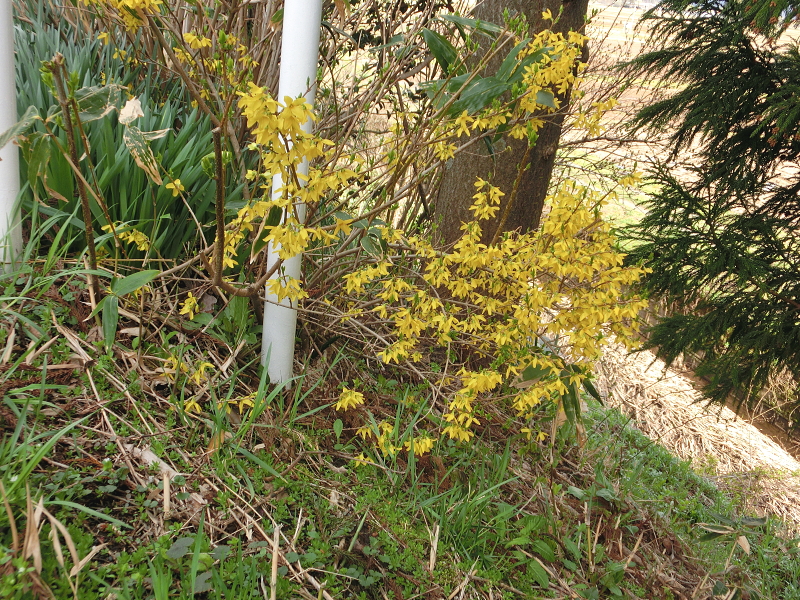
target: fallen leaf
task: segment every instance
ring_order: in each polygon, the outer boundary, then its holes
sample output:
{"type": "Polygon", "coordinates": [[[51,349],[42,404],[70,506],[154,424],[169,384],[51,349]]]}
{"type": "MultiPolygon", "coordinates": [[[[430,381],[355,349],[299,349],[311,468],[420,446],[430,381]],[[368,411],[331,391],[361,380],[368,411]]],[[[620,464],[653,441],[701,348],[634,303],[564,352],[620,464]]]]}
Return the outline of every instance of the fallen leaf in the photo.
{"type": "Polygon", "coordinates": [[[749,555],[750,553],[750,547],[749,542],[745,536],[741,535],[737,538],[737,542],[739,546],[743,549],[745,553],[749,555]]]}

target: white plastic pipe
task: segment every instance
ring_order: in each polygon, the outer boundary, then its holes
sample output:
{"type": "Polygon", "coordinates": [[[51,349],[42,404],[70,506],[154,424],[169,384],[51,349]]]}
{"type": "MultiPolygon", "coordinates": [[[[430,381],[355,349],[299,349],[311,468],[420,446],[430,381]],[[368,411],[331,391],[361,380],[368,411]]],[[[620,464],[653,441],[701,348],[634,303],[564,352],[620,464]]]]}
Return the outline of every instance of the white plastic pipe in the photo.
{"type": "MultiPolygon", "coordinates": [[[[18,147],[10,141],[6,146],[0,149],[0,261],[2,269],[9,269],[21,252],[21,233],[16,212],[16,200],[20,190],[19,173],[19,160],[18,147]]],[[[12,7],[12,0],[0,0],[0,133],[4,132],[17,122],[14,53],[14,37],[12,7]]]]}
{"type": "MultiPolygon", "coordinates": [[[[304,96],[309,104],[314,105],[315,97],[321,23],[322,0],[285,0],[283,17],[281,57],[278,100],[283,102],[285,95],[294,98],[304,96]]],[[[268,363],[268,375],[272,383],[284,383],[292,378],[294,349],[297,315],[296,304],[285,299],[279,304],[276,296],[267,291],[264,315],[262,346],[262,364],[268,363]]],[[[297,256],[285,261],[277,275],[298,279],[301,275],[301,257],[297,256]]],[[[268,269],[278,261],[276,249],[270,244],[268,248],[268,269]]],[[[282,183],[279,176],[273,180],[273,196],[277,195],[282,183]]],[[[305,221],[305,206],[297,206],[297,212],[301,222],[305,221]]],[[[297,170],[305,176],[308,172],[308,163],[304,161],[297,170]]],[[[313,123],[309,119],[302,128],[309,133],[313,123]]]]}

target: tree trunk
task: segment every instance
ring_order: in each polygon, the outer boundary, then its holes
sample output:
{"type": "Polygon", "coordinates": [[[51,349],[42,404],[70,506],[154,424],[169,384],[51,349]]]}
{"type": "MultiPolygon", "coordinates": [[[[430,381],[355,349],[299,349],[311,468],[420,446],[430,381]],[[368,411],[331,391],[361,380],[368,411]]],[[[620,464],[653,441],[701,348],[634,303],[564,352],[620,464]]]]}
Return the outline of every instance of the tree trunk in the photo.
{"type": "MultiPolygon", "coordinates": [[[[475,190],[474,183],[477,177],[487,179],[505,193],[496,219],[484,223],[483,243],[489,243],[497,230],[519,172],[520,164],[526,153],[528,143],[526,139],[518,140],[506,136],[495,147],[495,157],[490,156],[484,142],[480,142],[453,158],[445,169],[439,192],[435,203],[434,216],[439,225],[438,236],[441,241],[448,244],[455,242],[462,235],[461,224],[474,218],[469,210],[475,190]]],[[[538,140],[530,152],[518,188],[515,200],[503,225],[503,231],[519,230],[523,232],[538,228],[561,134],[563,121],[568,109],[571,89],[560,97],[561,107],[556,113],[544,116],[545,125],[539,130],[538,140]]],[[[557,23],[551,27],[556,32],[580,31],[584,29],[588,0],[486,0],[473,11],[473,17],[502,25],[504,8],[513,13],[524,13],[533,33],[542,30],[547,26],[541,17],[543,11],[549,8],[555,18],[564,7],[557,23]]],[[[489,62],[487,73],[495,73],[504,57],[496,56],[489,62]]]]}

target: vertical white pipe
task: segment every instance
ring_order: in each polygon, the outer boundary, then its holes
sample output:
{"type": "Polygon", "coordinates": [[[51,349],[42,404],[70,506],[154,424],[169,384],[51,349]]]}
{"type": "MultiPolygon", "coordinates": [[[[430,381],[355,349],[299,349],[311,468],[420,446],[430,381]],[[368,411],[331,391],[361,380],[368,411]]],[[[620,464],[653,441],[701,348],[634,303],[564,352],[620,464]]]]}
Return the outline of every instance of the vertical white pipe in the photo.
{"type": "MultiPolygon", "coordinates": [[[[21,232],[19,228],[19,221],[15,212],[16,202],[20,187],[19,178],[19,162],[18,147],[10,141],[6,146],[0,149],[0,260],[1,268],[8,269],[21,252],[21,232]]],[[[9,129],[17,120],[14,55],[14,37],[12,7],[12,0],[0,0],[0,133],[9,129]]]]}
{"type": "MultiPolygon", "coordinates": [[[[293,98],[304,96],[309,104],[314,105],[315,96],[321,22],[322,0],[285,0],[284,6],[280,72],[278,100],[282,102],[286,96],[293,98]]],[[[284,383],[292,377],[294,348],[297,316],[296,304],[284,299],[281,304],[277,304],[277,297],[267,291],[264,315],[262,346],[262,363],[266,363],[268,357],[268,375],[272,383],[284,383]]],[[[299,279],[301,275],[301,256],[296,256],[284,262],[279,275],[299,279]]],[[[271,243],[268,249],[268,268],[279,259],[271,243]]],[[[273,181],[273,196],[283,183],[277,176],[273,181]]],[[[305,206],[299,206],[297,212],[301,222],[305,221],[305,206]]],[[[304,161],[297,170],[304,175],[308,173],[308,163],[304,161]]],[[[313,124],[309,119],[303,126],[304,131],[310,132],[313,124]]]]}

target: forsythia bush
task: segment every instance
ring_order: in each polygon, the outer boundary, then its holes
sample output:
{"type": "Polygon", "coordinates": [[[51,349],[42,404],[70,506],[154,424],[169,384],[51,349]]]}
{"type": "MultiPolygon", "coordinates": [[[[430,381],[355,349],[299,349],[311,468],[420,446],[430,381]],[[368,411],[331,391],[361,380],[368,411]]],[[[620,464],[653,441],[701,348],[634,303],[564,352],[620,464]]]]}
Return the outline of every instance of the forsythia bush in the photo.
{"type": "MultiPolygon", "coordinates": [[[[425,111],[397,112],[391,138],[382,141],[382,157],[369,159],[335,148],[333,143],[303,129],[315,116],[304,99],[283,98],[283,105],[251,82],[254,64],[236,38],[217,31],[185,31],[172,50],[194,81],[213,76],[226,107],[221,122],[232,116],[234,102],[253,133],[248,150],[258,154],[259,168],[246,172],[255,193],[225,225],[221,265],[212,265],[215,270],[235,269],[245,256],[252,263],[270,247],[281,262],[308,253],[313,247],[318,268],[342,271],[342,265],[355,265],[344,277],[344,294],[323,299],[341,319],[369,320],[390,341],[377,355],[386,363],[420,362],[433,345],[442,348],[450,358],[465,350],[473,359],[459,361],[458,371],[439,375],[442,389],[455,390],[436,426],[398,447],[392,445],[393,426],[385,423],[359,428],[360,437],[373,440],[384,455],[402,450],[426,453],[439,433],[466,443],[480,423],[481,402],[507,384],[515,384],[510,401],[519,418],[530,421],[522,432],[536,432],[536,409],[544,402],[563,404],[565,397],[585,381],[604,344],[610,337],[630,344],[634,333],[631,323],[646,304],[625,291],[643,275],[643,269],[625,266],[608,225],[601,218],[600,209],[613,192],[602,194],[572,181],[564,182],[548,200],[549,214],[538,232],[498,234],[489,245],[481,242],[484,225],[497,216],[504,191],[478,178],[471,208],[475,219],[463,225],[463,236],[451,249],[439,249],[423,236],[409,235],[373,218],[392,203],[376,208],[358,200],[361,217],[348,217],[335,197],[367,176],[367,169],[381,171],[392,186],[422,159],[441,165],[457,152],[460,137],[474,133],[505,134],[535,143],[545,114],[559,109],[558,95],[579,84],[582,48],[587,37],[573,31],[565,35],[547,30],[519,40],[495,79],[504,85],[502,93],[481,103],[475,76],[451,68],[448,77],[425,88],[432,100],[425,111]],[[369,253],[352,247],[357,221],[365,236],[368,222],[381,239],[369,253]],[[311,163],[307,176],[302,166],[311,163]]],[[[131,30],[146,25],[146,15],[160,10],[160,0],[82,0],[88,4],[110,6],[131,30]]],[[[309,297],[301,282],[278,272],[267,284],[269,293],[296,301],[309,297]]],[[[576,123],[597,136],[603,111],[613,108],[614,100],[593,105],[591,112],[577,116],[576,123]]],[[[364,402],[361,392],[345,388],[334,409],[351,410],[364,402]]],[[[198,301],[190,294],[181,312],[193,316],[198,301]]],[[[145,244],[130,231],[126,240],[145,244]]],[[[180,194],[180,179],[170,184],[180,194]]],[[[629,176],[620,185],[636,183],[629,176]]]]}
{"type": "MultiPolygon", "coordinates": [[[[490,365],[475,371],[463,366],[453,375],[445,375],[441,383],[458,387],[443,416],[442,433],[458,441],[469,441],[474,434],[480,400],[506,383],[523,380],[526,373],[535,375],[535,385],[523,385],[511,402],[520,417],[531,420],[539,403],[559,399],[586,378],[605,341],[612,337],[629,342],[635,333],[630,324],[646,303],[626,296],[625,290],[643,274],[642,269],[626,266],[600,210],[607,197],[573,182],[566,182],[549,198],[550,212],[541,230],[523,235],[510,233],[489,245],[481,244],[482,223],[496,216],[504,191],[479,178],[471,209],[476,219],[463,225],[464,235],[449,252],[438,250],[424,237],[407,235],[387,225],[380,226],[384,255],[344,277],[349,302],[343,319],[368,318],[389,327],[394,341],[377,355],[385,362],[422,361],[424,352],[435,344],[449,350],[462,345],[490,365]],[[373,299],[368,309],[358,299],[367,296],[373,299]]],[[[303,101],[287,99],[283,109],[261,89],[253,86],[240,102],[264,159],[265,197],[240,210],[226,237],[226,259],[231,265],[239,243],[274,207],[287,212],[285,222],[268,227],[258,236],[275,244],[282,259],[303,253],[311,243],[337,245],[350,231],[351,220],[333,217],[333,225],[306,227],[292,206],[315,207],[329,194],[358,176],[353,168],[312,169],[304,182],[294,175],[301,161],[325,156],[326,141],[301,131],[301,124],[313,115],[303,101]],[[277,197],[271,197],[269,183],[277,173],[284,183],[277,197]]],[[[543,96],[545,104],[537,103],[541,90],[562,91],[575,80],[575,66],[584,37],[573,33],[567,38],[549,31],[536,35],[525,52],[538,52],[549,44],[556,59],[547,58],[527,69],[523,81],[526,87],[515,107],[499,109],[493,106],[473,116],[464,112],[431,128],[435,154],[445,160],[453,151],[452,141],[471,129],[490,129],[509,122],[511,135],[534,137],[542,122],[536,115],[558,107],[553,94],[543,96]]],[[[297,301],[307,295],[299,282],[280,278],[272,282],[271,292],[297,301]]],[[[383,422],[372,436],[383,454],[399,451],[389,443],[392,426],[383,422]]],[[[348,410],[364,401],[360,393],[345,389],[335,409],[348,410]]],[[[578,118],[596,133],[600,114],[614,105],[611,101],[578,118]]],[[[398,127],[396,141],[390,144],[388,164],[400,162],[405,141],[398,127]]],[[[431,448],[430,435],[414,439],[417,454],[431,448]]],[[[368,425],[361,434],[367,440],[368,425]]]]}
{"type": "Polygon", "coordinates": [[[518,381],[529,368],[538,381],[517,393],[511,402],[519,417],[530,418],[540,402],[562,398],[568,386],[582,383],[608,337],[630,342],[635,332],[630,324],[647,302],[626,296],[625,289],[640,279],[643,269],[622,266],[624,255],[616,250],[614,237],[598,212],[604,200],[595,192],[568,181],[549,199],[551,210],[540,231],[521,235],[511,233],[489,246],[481,243],[481,221],[493,217],[503,193],[479,178],[471,210],[477,219],[463,225],[464,233],[451,252],[436,251],[427,240],[415,236],[404,238],[397,232],[386,228],[386,238],[399,253],[346,276],[346,290],[352,294],[369,294],[383,301],[370,310],[392,326],[395,342],[378,354],[385,362],[422,361],[424,347],[462,345],[491,360],[491,366],[476,371],[463,367],[455,374],[460,387],[448,405],[443,432],[454,439],[468,442],[478,421],[475,408],[482,395],[497,390],[505,382],[518,381]],[[567,364],[585,368],[572,369],[564,376],[567,364]]]}

